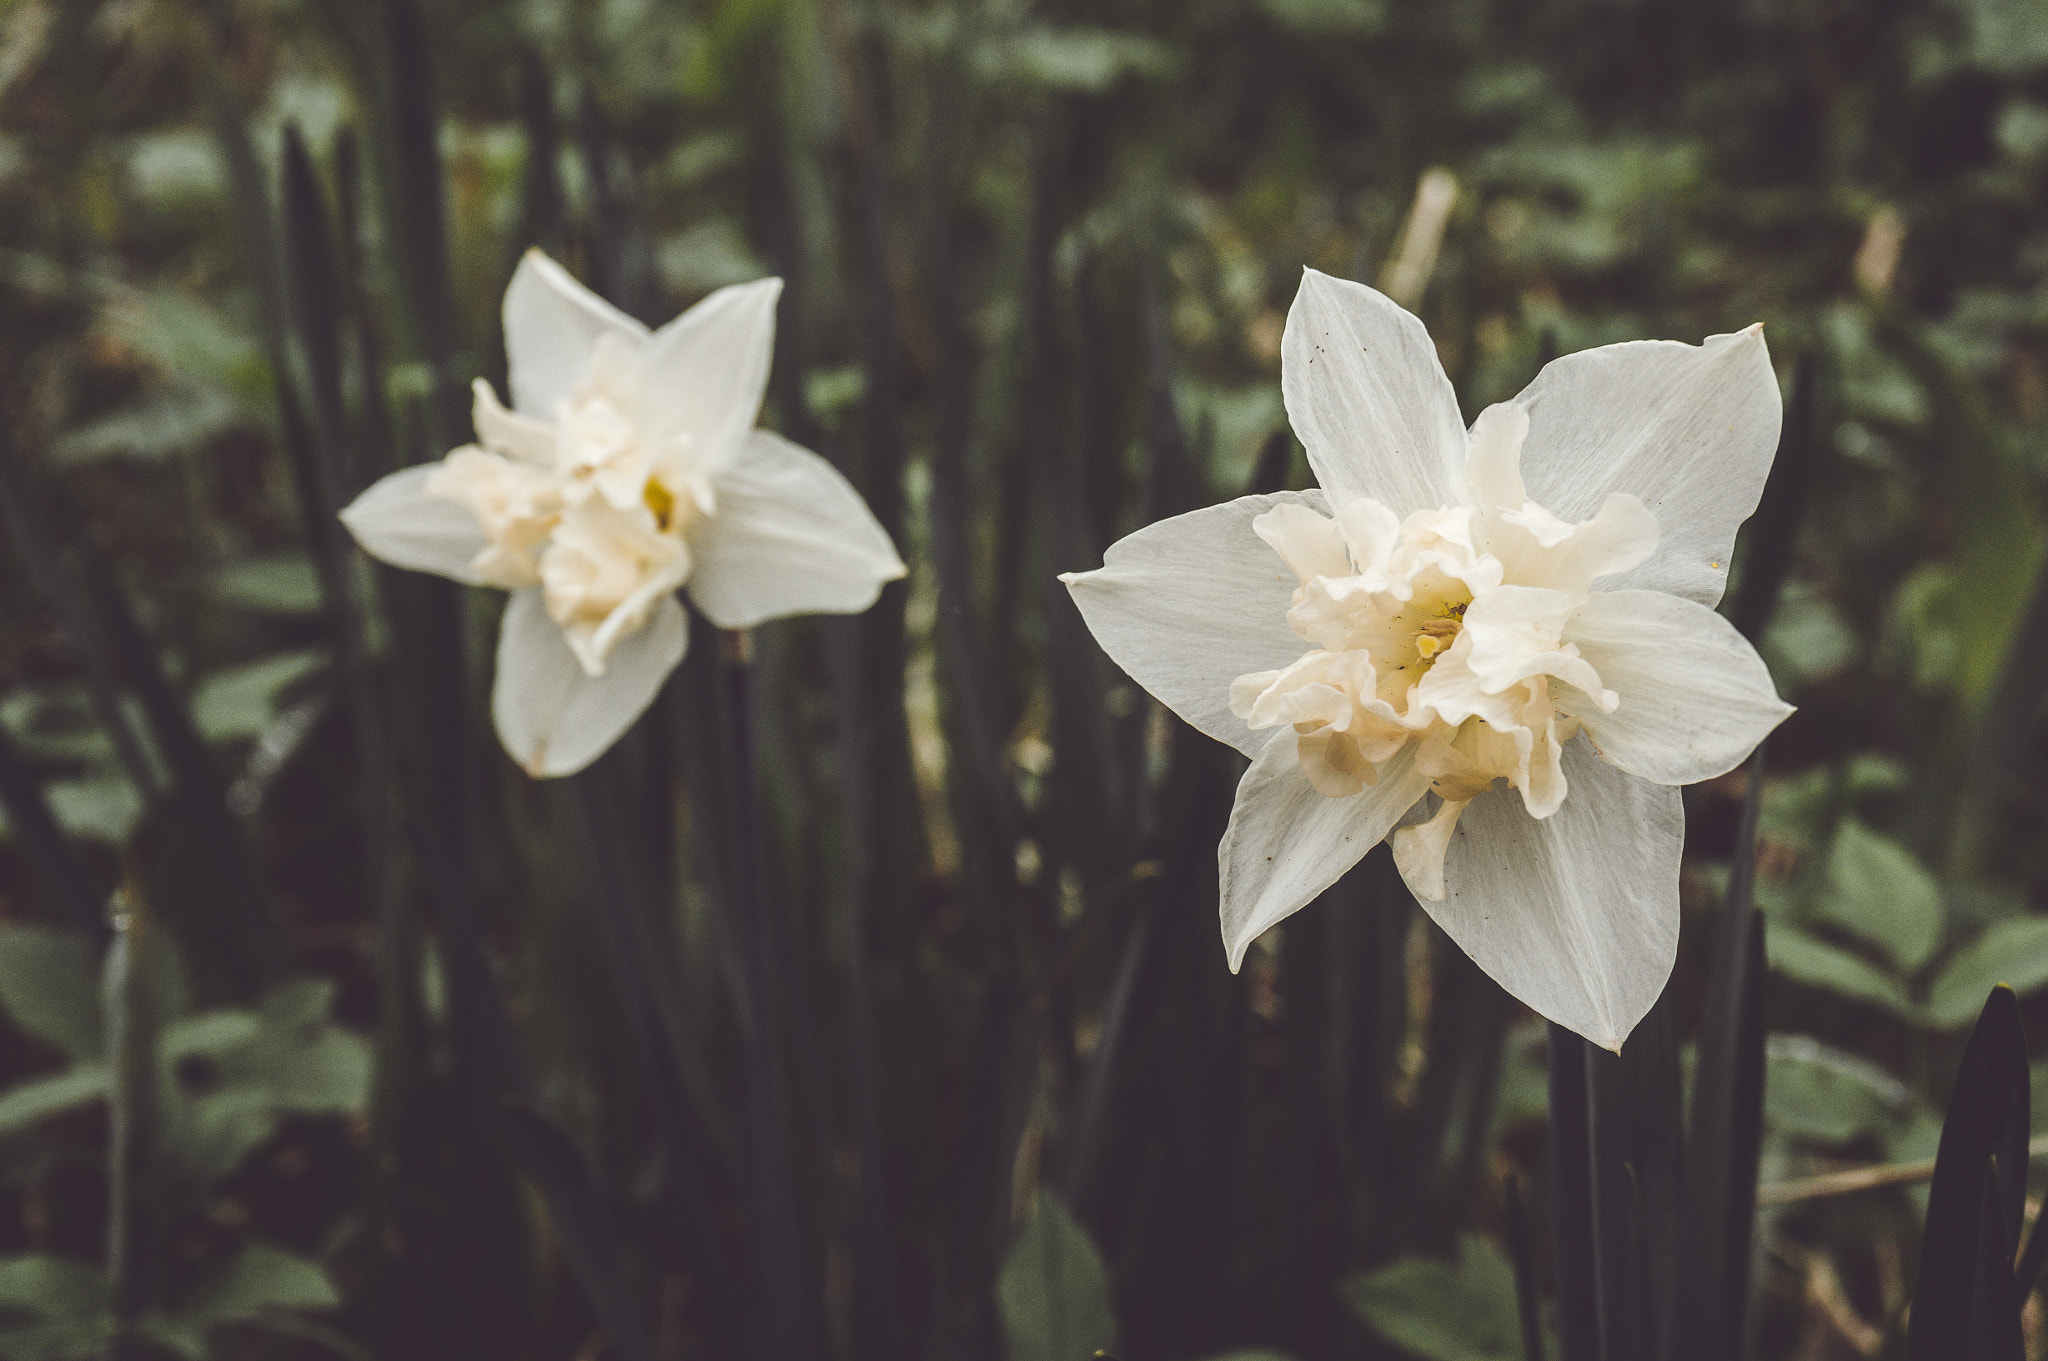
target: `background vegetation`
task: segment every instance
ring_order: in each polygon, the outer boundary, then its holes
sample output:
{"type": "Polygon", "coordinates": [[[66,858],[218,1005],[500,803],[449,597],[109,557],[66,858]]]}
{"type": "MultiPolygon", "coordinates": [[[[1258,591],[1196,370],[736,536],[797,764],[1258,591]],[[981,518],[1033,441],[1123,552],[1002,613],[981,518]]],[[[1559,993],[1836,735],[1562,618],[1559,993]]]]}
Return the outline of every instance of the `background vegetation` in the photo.
{"type": "Polygon", "coordinates": [[[2028,0],[1443,0],[694,0],[6,0],[0,12],[0,796],[10,825],[0,852],[0,1354],[446,1358],[1085,1358],[1521,1356],[1515,1270],[1570,1317],[1573,1263],[1550,1248],[1545,1035],[1418,914],[1379,852],[1227,974],[1216,933],[1214,851],[1241,761],[1170,719],[1104,660],[1053,579],[1159,515],[1309,479],[1278,400],[1281,325],[1303,264],[1392,287],[1426,319],[1469,414],[1521,388],[1548,355],[1631,337],[1699,338],[1762,320],[1791,397],[1781,468],[1730,598],[1799,709],[1758,766],[1692,791],[1682,957],[1650,1053],[1692,1054],[1730,862],[1769,918],[1762,1181],[1748,1326],[1757,1357],[1898,1356],[1919,1262],[1925,1171],[1872,1174],[1838,1195],[1811,1175],[1931,1158],[1967,1029],[1992,982],[2011,982],[2039,1035],[2048,956],[2041,489],[2048,461],[2048,22],[2028,0]],[[587,775],[536,785],[491,742],[482,709],[499,598],[363,565],[331,516],[368,479],[466,439],[469,378],[503,379],[496,304],[518,253],[537,243],[627,310],[655,323],[722,283],[786,276],[768,422],[848,470],[913,567],[866,617],[773,623],[742,644],[705,628],[650,718],[587,775]],[[1439,166],[1457,190],[1434,230],[1416,189],[1439,166]]]}

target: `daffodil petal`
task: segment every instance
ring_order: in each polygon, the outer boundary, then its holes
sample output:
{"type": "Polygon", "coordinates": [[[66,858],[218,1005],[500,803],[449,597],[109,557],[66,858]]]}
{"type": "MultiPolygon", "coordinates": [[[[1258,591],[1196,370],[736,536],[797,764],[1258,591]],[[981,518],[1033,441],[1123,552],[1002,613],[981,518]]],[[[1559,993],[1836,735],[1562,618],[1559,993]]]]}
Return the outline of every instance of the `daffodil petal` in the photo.
{"type": "Polygon", "coordinates": [[[1254,939],[1299,909],[1339,879],[1423,797],[1429,780],[1416,769],[1412,743],[1378,766],[1378,781],[1347,797],[1330,798],[1312,787],[1299,759],[1296,732],[1286,727],[1266,743],[1241,781],[1219,852],[1222,930],[1230,968],[1236,972],[1254,939]]]}
{"type": "Polygon", "coordinates": [[[1454,502],[1466,461],[1467,437],[1454,392],[1422,322],[1376,290],[1308,269],[1288,316],[1282,340],[1282,387],[1286,410],[1322,488],[1339,507],[1359,497],[1373,498],[1402,516],[1454,502]]]}
{"type": "Polygon", "coordinates": [[[388,475],[368,487],[339,516],[364,551],[391,566],[437,574],[471,585],[485,584],[472,565],[490,542],[475,514],[461,503],[425,492],[425,482],[441,465],[437,463],[411,467],[388,475]]]}
{"type": "Polygon", "coordinates": [[[646,327],[595,295],[539,250],[529,249],[518,264],[503,301],[503,325],[509,368],[509,384],[515,412],[544,421],[554,421],[557,401],[567,400],[583,379],[590,355],[601,337],[613,333],[635,347],[649,335],[646,327]]]}
{"type": "Polygon", "coordinates": [[[549,422],[508,410],[499,403],[489,384],[480,378],[473,381],[473,422],[480,444],[494,452],[541,469],[553,469],[559,441],[555,427],[549,422]]]}
{"type": "Polygon", "coordinates": [[[1099,570],[1062,576],[1098,644],[1141,686],[1197,729],[1254,757],[1269,741],[1230,711],[1231,686],[1242,674],[1288,668],[1311,648],[1285,619],[1299,580],[1284,560],[1254,530],[1252,521],[1278,505],[1293,504],[1328,513],[1321,492],[1246,497],[1157,522],[1111,545],[1099,570]]]}
{"type": "Polygon", "coordinates": [[[644,353],[638,421],[643,441],[654,450],[680,449],[688,473],[713,478],[737,459],[759,413],[772,360],[776,306],[783,284],[777,277],[719,289],[654,333],[644,353]]]}
{"type": "Polygon", "coordinates": [[[1575,613],[1563,632],[1621,703],[1606,713],[1577,691],[1559,689],[1559,709],[1580,719],[1589,738],[1605,760],[1637,776],[1660,784],[1679,785],[1712,778],[1735,768],[1793,709],[1779,699],[1763,660],[1731,623],[1703,605],[1656,591],[1595,592],[1575,613]]]}
{"type": "Polygon", "coordinates": [[[604,676],[588,677],[546,608],[538,587],[512,594],[501,623],[492,706],[496,729],[506,750],[531,776],[546,777],[573,774],[597,758],[646,710],[686,650],[688,620],[672,596],[661,601],[645,625],[611,648],[604,676]]]}
{"type": "Polygon", "coordinates": [[[1483,970],[1534,1011],[1603,1047],[1616,1051],[1664,990],[1675,958],[1679,927],[1678,876],[1684,821],[1678,790],[1637,778],[1600,760],[1587,743],[1576,737],[1564,746],[1562,765],[1571,791],[1551,817],[1532,819],[1515,793],[1498,787],[1472,800],[1459,818],[1444,858],[1442,900],[1420,898],[1434,884],[1409,882],[1426,911],[1483,970]]]}
{"type": "Polygon", "coordinates": [[[857,613],[871,606],[885,582],[902,577],[906,571],[887,535],[854,488],[823,458],[770,431],[752,431],[742,457],[713,482],[717,512],[704,518],[690,545],[696,563],[687,588],[699,609],[719,628],[749,628],[767,619],[802,613],[857,613]]]}
{"type": "Polygon", "coordinates": [[[1713,606],[1722,594],[1736,530],[1758,502],[1778,442],[1781,398],[1759,325],[1737,334],[1710,337],[1699,347],[1671,341],[1628,342],[1575,353],[1551,362],[1515,400],[1529,410],[1531,425],[1522,449],[1521,470],[1528,498],[1567,523],[1591,519],[1611,492],[1631,493],[1654,515],[1660,535],[1655,552],[1640,565],[1605,580],[1612,589],[1656,589],[1713,606]]]}

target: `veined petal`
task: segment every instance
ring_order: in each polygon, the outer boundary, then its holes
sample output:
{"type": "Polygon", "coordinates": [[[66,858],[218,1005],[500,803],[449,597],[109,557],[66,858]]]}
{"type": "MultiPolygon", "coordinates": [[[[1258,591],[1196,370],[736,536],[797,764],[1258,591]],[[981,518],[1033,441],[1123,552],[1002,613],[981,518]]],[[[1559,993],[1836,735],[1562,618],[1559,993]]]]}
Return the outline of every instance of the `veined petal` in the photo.
{"type": "Polygon", "coordinates": [[[1318,576],[1334,578],[1350,575],[1351,565],[1346,549],[1346,537],[1339,520],[1317,512],[1300,503],[1286,502],[1273,507],[1253,521],[1254,532],[1278,554],[1304,584],[1318,576]]]}
{"type": "Polygon", "coordinates": [[[653,700],[665,679],[684,655],[687,639],[687,617],[672,596],[661,601],[644,627],[619,641],[611,651],[603,676],[588,677],[544,605],[538,587],[512,594],[501,625],[492,707],[495,724],[504,748],[532,777],[569,775],[589,764],[625,732],[653,700]]]}
{"type": "MultiPolygon", "coordinates": [[[[1677,790],[1636,778],[1601,761],[1587,743],[1576,738],[1565,745],[1562,764],[1571,792],[1548,819],[1533,819],[1512,791],[1495,789],[1470,802],[1458,820],[1443,862],[1443,898],[1421,901],[1426,911],[1485,972],[1538,1014],[1616,1052],[1664,989],[1674,963],[1679,927],[1678,871],[1683,837],[1683,810],[1677,790]]],[[[1429,883],[1408,882],[1419,898],[1429,883]]]]}
{"type": "Polygon", "coordinates": [[[1626,493],[1612,493],[1590,520],[1570,526],[1534,503],[1502,515],[1504,521],[1528,532],[1537,546],[1523,549],[1515,558],[1517,582],[1580,594],[1587,592],[1595,580],[1627,572],[1651,559],[1661,538],[1659,524],[1637,497],[1626,493]]]}
{"type": "Polygon", "coordinates": [[[1399,828],[1393,834],[1393,856],[1397,868],[1418,900],[1439,901],[1444,897],[1444,862],[1450,840],[1460,818],[1469,801],[1444,800],[1433,815],[1424,822],[1399,828]]]}
{"type": "Polygon", "coordinates": [[[407,468],[388,475],[363,491],[339,516],[366,553],[393,566],[432,573],[473,585],[486,584],[472,565],[491,543],[476,516],[459,502],[426,493],[425,482],[441,466],[439,462],[407,468]]]}
{"type": "Polygon", "coordinates": [[[558,439],[557,430],[550,422],[507,410],[499,401],[488,383],[480,378],[473,381],[473,423],[480,443],[491,450],[523,463],[550,470],[554,467],[558,439]]]}
{"type": "Polygon", "coordinates": [[[1731,623],[1703,605],[1654,591],[1595,592],[1567,623],[1565,633],[1621,701],[1608,713],[1575,691],[1555,692],[1559,709],[1580,719],[1599,755],[1625,771],[1660,784],[1679,785],[1712,778],[1733,769],[1793,709],[1779,700],[1762,659],[1731,623]]]}
{"type": "Polygon", "coordinates": [[[1156,522],[1111,545],[1100,570],[1062,575],[1098,644],[1141,686],[1197,729],[1254,757],[1268,741],[1230,711],[1232,683],[1249,672],[1285,670],[1311,649],[1286,621],[1298,578],[1254,530],[1251,522],[1276,506],[1291,503],[1326,513],[1326,503],[1320,491],[1248,497],[1156,522]]]}
{"type": "Polygon", "coordinates": [[[1531,424],[1526,409],[1511,402],[1494,404],[1483,411],[1470,430],[1468,456],[1462,481],[1475,506],[1483,512],[1517,511],[1528,501],[1520,470],[1521,450],[1531,424]]]}
{"type": "Polygon", "coordinates": [[[1412,744],[1378,766],[1378,781],[1350,797],[1332,798],[1314,790],[1301,766],[1295,732],[1285,728],[1263,747],[1240,783],[1228,827],[1219,848],[1222,928],[1230,969],[1237,971],[1250,944],[1264,931],[1302,907],[1338,879],[1387,834],[1426,791],[1428,780],[1415,767],[1412,744]]]}
{"type": "Polygon", "coordinates": [[[1577,599],[1566,592],[1531,586],[1503,585],[1476,595],[1464,617],[1464,628],[1451,656],[1463,661],[1486,694],[1497,694],[1534,675],[1553,675],[1604,699],[1603,683],[1594,665],[1560,648],[1560,633],[1572,615],[1577,599]]]}
{"type": "Polygon", "coordinates": [[[1757,506],[1779,434],[1782,402],[1759,325],[1737,334],[1710,337],[1700,347],[1667,341],[1627,342],[1572,354],[1554,361],[1514,400],[1531,412],[1521,469],[1528,497],[1568,523],[1588,519],[1612,491],[1631,493],[1643,502],[1662,532],[1655,554],[1641,565],[1609,581],[1614,589],[1656,589],[1711,605],[1720,600],[1737,527],[1757,506]]]}
{"type": "Polygon", "coordinates": [[[635,348],[649,334],[646,327],[597,296],[536,248],[526,251],[508,287],[503,304],[503,324],[514,410],[543,421],[552,421],[558,402],[569,398],[583,378],[590,356],[602,336],[616,335],[635,348]]]}
{"type": "Polygon", "coordinates": [[[889,539],[855,489],[826,460],[772,432],[757,429],[749,434],[744,455],[714,481],[716,512],[699,520],[690,540],[696,563],[687,587],[693,601],[720,628],[749,628],[767,619],[802,613],[857,613],[871,606],[885,583],[906,573],[889,539]]]}
{"type": "Polygon", "coordinates": [[[746,436],[758,417],[770,368],[775,331],[775,309],[783,284],[777,277],[719,289],[657,331],[645,348],[637,419],[642,441],[659,459],[678,459],[681,472],[711,479],[741,457],[746,436]]]}
{"type": "Polygon", "coordinates": [[[1422,322],[1376,290],[1308,269],[1289,313],[1282,341],[1282,390],[1291,424],[1304,445],[1318,481],[1336,506],[1364,496],[1381,502],[1400,515],[1452,502],[1465,461],[1467,439],[1455,395],[1422,322]]]}

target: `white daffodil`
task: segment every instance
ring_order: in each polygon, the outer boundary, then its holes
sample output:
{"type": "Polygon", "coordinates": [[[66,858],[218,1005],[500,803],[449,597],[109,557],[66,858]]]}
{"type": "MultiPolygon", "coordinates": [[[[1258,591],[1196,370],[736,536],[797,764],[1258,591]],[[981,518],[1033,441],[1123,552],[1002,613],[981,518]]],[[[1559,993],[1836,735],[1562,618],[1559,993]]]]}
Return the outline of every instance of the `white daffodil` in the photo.
{"type": "Polygon", "coordinates": [[[596,758],[645,710],[686,649],[687,626],[678,588],[718,627],[738,629],[792,613],[863,611],[904,568],[884,531],[846,480],[820,457],[755,425],[769,370],[780,279],[724,288],[653,333],[593,294],[535,250],[522,259],[507,290],[503,314],[513,409],[503,407],[485,382],[474,384],[477,443],[379,480],[342,513],[362,548],[385,562],[513,592],[501,625],[493,700],[495,725],[508,752],[536,777],[570,774],[596,758]]]}
{"type": "Polygon", "coordinates": [[[1288,319],[1282,349],[1283,396],[1321,490],[1245,498],[1150,525],[1111,547],[1101,570],[1064,577],[1099,643],[1136,680],[1186,720],[1251,757],[1220,851],[1222,932],[1233,970],[1257,935],[1312,900],[1390,833],[1398,870],[1429,914],[1483,969],[1538,1013],[1615,1050],[1662,992],[1675,956],[1683,818],[1677,786],[1728,772],[1788,713],[1752,647],[1716,612],[1735,532],[1759,499],[1779,432],[1780,397],[1759,328],[1690,344],[1635,341],[1556,360],[1515,400],[1486,409],[1468,432],[1425,328],[1377,291],[1308,271],[1288,319]]]}

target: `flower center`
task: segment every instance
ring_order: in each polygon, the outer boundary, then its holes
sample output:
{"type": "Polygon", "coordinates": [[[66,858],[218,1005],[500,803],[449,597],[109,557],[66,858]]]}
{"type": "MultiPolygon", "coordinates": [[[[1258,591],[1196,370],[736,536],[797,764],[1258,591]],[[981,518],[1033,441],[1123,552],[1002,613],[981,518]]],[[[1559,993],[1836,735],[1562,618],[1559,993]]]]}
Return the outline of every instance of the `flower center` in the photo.
{"type": "Polygon", "coordinates": [[[657,478],[649,477],[644,486],[642,496],[643,502],[654,515],[657,527],[666,533],[672,526],[678,499],[657,478]]]}
{"type": "Polygon", "coordinates": [[[1427,619],[1414,637],[1414,647],[1426,666],[1451,646],[1460,630],[1464,614],[1470,604],[1469,600],[1450,605],[1443,613],[1427,619]]]}

